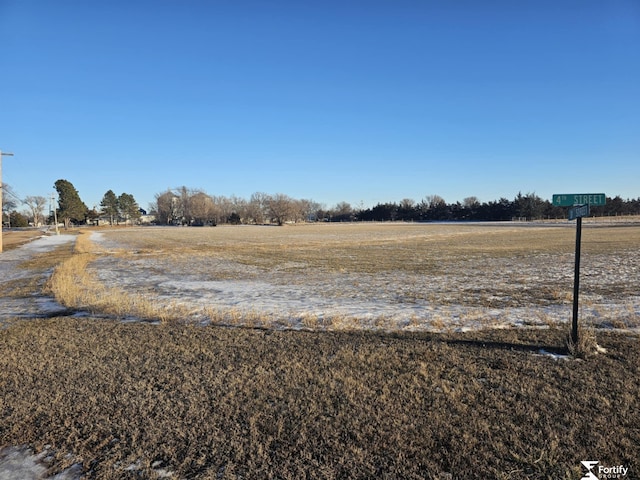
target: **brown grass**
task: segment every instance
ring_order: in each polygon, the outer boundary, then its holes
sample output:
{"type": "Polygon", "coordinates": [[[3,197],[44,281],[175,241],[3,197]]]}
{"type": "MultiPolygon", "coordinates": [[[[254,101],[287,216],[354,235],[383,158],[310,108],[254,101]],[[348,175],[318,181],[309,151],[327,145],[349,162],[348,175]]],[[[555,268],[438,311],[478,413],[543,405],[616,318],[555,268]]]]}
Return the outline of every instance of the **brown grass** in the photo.
{"type": "Polygon", "coordinates": [[[578,327],[577,341],[574,340],[571,334],[567,334],[567,350],[569,354],[577,358],[586,359],[598,354],[600,348],[596,340],[596,334],[593,328],[578,327]]]}
{"type": "Polygon", "coordinates": [[[73,255],[63,259],[55,268],[45,287],[45,292],[53,295],[59,303],[69,308],[120,318],[133,317],[139,320],[164,321],[171,319],[183,318],[190,313],[187,309],[176,305],[168,307],[155,305],[153,300],[141,294],[132,294],[117,287],[108,287],[98,282],[87,270],[87,266],[96,259],[100,251],[90,240],[87,232],[82,232],[76,241],[73,255]]]}
{"type": "Polygon", "coordinates": [[[541,348],[558,349],[564,340],[562,331],[497,331],[455,335],[285,332],[166,324],[158,326],[60,318],[43,321],[18,323],[2,331],[0,338],[0,445],[30,444],[39,452],[48,444],[57,453],[51,474],[80,461],[88,479],[156,478],[159,466],[173,472],[176,478],[205,479],[462,478],[575,479],[581,476],[580,460],[597,459],[608,465],[625,464],[634,479],[640,471],[640,430],[639,399],[640,345],[636,337],[603,333],[600,340],[611,353],[582,360],[556,360],[535,354],[541,348]]]}

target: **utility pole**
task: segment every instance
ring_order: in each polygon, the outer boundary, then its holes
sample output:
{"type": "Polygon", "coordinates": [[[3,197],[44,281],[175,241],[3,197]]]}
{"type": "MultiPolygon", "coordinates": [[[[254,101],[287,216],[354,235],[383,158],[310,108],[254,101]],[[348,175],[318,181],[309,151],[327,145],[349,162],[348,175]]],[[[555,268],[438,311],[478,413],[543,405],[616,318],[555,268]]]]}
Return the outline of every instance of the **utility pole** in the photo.
{"type": "Polygon", "coordinates": [[[3,222],[2,220],[3,216],[3,210],[2,205],[3,197],[2,199],[3,194],[2,181],[2,156],[13,156],[13,153],[5,153],[0,150],[0,254],[3,250],[2,228],[3,222]]]}
{"type": "Polygon", "coordinates": [[[56,235],[59,235],[58,223],[57,216],[57,209],[54,202],[55,198],[55,193],[51,193],[50,202],[50,208],[52,211],[54,216],[54,220],[56,235]]]}

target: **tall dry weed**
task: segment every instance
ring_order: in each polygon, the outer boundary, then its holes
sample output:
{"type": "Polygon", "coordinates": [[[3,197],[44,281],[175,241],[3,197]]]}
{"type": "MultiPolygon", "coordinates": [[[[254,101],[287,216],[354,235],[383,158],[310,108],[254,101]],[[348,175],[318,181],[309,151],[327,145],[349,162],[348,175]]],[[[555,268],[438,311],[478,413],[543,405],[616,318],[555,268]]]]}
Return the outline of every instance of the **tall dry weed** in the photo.
{"type": "Polygon", "coordinates": [[[567,335],[567,339],[566,341],[569,354],[577,358],[584,358],[582,359],[590,358],[599,352],[600,348],[597,343],[594,329],[590,327],[580,327],[578,330],[578,334],[577,343],[573,338],[571,332],[567,335]]]}
{"type": "Polygon", "coordinates": [[[166,306],[158,305],[143,295],[127,292],[117,287],[108,287],[102,284],[89,272],[87,267],[96,259],[100,251],[91,240],[89,235],[81,232],[76,242],[73,255],[59,264],[54,270],[46,286],[46,290],[52,294],[58,302],[69,308],[88,311],[94,314],[99,314],[121,318],[126,317],[133,317],[143,320],[156,320],[165,321],[183,318],[190,313],[187,308],[176,303],[166,306]]]}

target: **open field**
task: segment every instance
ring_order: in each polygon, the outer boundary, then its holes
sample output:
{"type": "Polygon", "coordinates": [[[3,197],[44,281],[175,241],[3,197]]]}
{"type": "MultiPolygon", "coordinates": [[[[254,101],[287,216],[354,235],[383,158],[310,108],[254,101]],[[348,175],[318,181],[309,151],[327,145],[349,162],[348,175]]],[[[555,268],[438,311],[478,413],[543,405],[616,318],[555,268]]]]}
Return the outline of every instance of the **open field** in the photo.
{"type": "Polygon", "coordinates": [[[56,239],[46,250],[34,242],[3,257],[0,290],[4,301],[46,299],[54,293],[68,317],[55,317],[55,308],[28,320],[28,315],[5,316],[0,331],[0,478],[9,474],[2,466],[28,447],[38,455],[35,467],[12,478],[42,478],[64,472],[56,480],[84,478],[277,479],[385,478],[390,479],[577,479],[584,476],[583,459],[628,468],[626,479],[640,478],[640,343],[637,333],[640,307],[639,226],[584,228],[581,323],[593,330],[601,350],[579,359],[564,356],[571,310],[574,226],[498,225],[330,225],[270,227],[102,229],[65,238],[56,239]]]}
{"type": "MultiPolygon", "coordinates": [[[[105,286],[143,295],[168,317],[188,314],[191,318],[214,322],[285,328],[327,329],[374,328],[386,330],[432,330],[541,325],[568,321],[571,317],[575,231],[574,226],[482,225],[317,225],[294,227],[248,227],[128,229],[94,233],[85,249],[97,256],[86,266],[93,279],[105,286]]],[[[583,234],[581,281],[581,304],[583,321],[598,327],[637,328],[640,315],[640,227],[585,227],[583,234]]]]}

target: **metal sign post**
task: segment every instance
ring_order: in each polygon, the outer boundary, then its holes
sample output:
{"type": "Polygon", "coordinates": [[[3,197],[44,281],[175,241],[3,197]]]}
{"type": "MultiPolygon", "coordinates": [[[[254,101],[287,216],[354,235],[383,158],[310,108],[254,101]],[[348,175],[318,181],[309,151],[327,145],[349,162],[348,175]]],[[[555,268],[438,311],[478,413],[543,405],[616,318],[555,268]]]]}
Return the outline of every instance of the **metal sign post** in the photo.
{"type": "Polygon", "coordinates": [[[589,205],[579,205],[575,206],[569,210],[569,220],[577,219],[576,230],[575,261],[574,276],[573,306],[572,327],[572,341],[574,345],[577,345],[578,339],[578,314],[579,304],[578,300],[579,296],[579,281],[581,240],[582,222],[582,217],[589,215],[589,205]]]}
{"type": "Polygon", "coordinates": [[[574,277],[573,300],[572,328],[571,339],[574,345],[577,345],[579,337],[578,330],[579,291],[581,243],[582,221],[582,217],[589,216],[590,212],[590,205],[602,206],[606,203],[606,194],[554,194],[552,202],[554,206],[572,206],[568,213],[568,220],[577,220],[576,229],[575,258],[574,277]]]}
{"type": "Polygon", "coordinates": [[[573,296],[572,334],[571,335],[573,345],[578,345],[578,330],[579,290],[579,281],[581,240],[582,218],[580,215],[577,219],[576,230],[575,253],[574,283],[573,296]]]}

